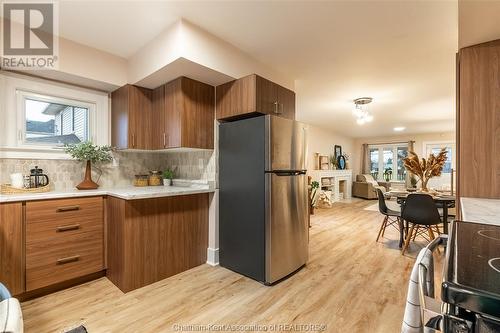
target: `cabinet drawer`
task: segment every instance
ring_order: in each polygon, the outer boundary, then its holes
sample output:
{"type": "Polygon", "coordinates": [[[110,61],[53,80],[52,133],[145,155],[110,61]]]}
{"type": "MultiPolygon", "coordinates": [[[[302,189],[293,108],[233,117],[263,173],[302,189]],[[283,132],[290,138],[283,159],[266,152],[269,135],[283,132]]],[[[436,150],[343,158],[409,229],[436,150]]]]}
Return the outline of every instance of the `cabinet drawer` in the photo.
{"type": "Polygon", "coordinates": [[[26,245],[26,291],[32,290],[102,270],[104,266],[103,255],[103,232],[102,228],[98,231],[81,233],[68,236],[64,238],[57,238],[52,241],[34,242],[26,245]]]}
{"type": "Polygon", "coordinates": [[[103,201],[102,197],[92,197],[88,198],[66,199],[46,201],[26,202],[26,243],[29,244],[39,242],[51,242],[59,238],[64,239],[69,236],[91,232],[100,232],[102,238],[103,218],[103,201]]]}

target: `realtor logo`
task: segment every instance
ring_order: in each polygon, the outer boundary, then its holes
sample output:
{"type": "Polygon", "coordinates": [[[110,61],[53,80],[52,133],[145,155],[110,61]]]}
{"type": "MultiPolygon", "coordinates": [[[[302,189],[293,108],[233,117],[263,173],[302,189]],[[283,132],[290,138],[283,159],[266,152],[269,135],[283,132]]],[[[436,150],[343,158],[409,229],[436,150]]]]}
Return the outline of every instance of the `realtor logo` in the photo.
{"type": "Polygon", "coordinates": [[[1,7],[3,19],[1,36],[2,40],[1,67],[4,68],[21,70],[25,69],[55,69],[57,64],[58,39],[57,34],[57,28],[58,26],[56,18],[57,10],[57,3],[53,2],[2,2],[1,7]]]}

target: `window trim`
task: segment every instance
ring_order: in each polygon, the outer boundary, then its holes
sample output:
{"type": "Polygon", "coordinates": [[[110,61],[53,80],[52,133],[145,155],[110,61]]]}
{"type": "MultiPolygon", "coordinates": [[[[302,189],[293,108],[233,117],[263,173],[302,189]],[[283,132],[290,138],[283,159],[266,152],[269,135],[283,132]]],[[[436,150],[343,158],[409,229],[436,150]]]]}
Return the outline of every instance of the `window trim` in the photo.
{"type": "Polygon", "coordinates": [[[20,89],[16,89],[17,109],[17,116],[18,120],[17,129],[18,136],[17,145],[19,147],[29,147],[32,149],[39,149],[44,150],[48,148],[51,149],[62,149],[62,145],[48,144],[32,143],[26,142],[26,99],[34,100],[44,102],[61,104],[71,106],[74,111],[74,107],[79,107],[86,108],[89,114],[88,119],[89,122],[87,130],[87,136],[93,143],[95,140],[96,116],[95,118],[96,105],[95,103],[72,99],[31,91],[20,89]]]}
{"type": "MultiPolygon", "coordinates": [[[[408,143],[393,143],[389,144],[368,144],[368,149],[369,153],[371,149],[378,149],[378,172],[376,180],[379,181],[386,181],[383,177],[384,171],[384,166],[383,153],[384,149],[391,148],[393,155],[393,157],[396,156],[396,165],[397,163],[397,154],[398,148],[405,148],[409,149],[408,143]]],[[[402,183],[406,181],[396,179],[392,179],[389,181],[395,183],[400,182],[402,183]]],[[[371,172],[371,154],[370,156],[370,174],[371,172]]],[[[408,179],[408,173],[406,177],[408,179]]],[[[393,174],[394,176],[394,171],[393,174]]]]}
{"type": "Polygon", "coordinates": [[[99,145],[109,145],[111,142],[111,118],[110,95],[106,92],[89,88],[81,87],[66,83],[58,82],[41,78],[18,73],[0,71],[0,123],[9,124],[9,126],[4,126],[4,130],[0,132],[0,158],[25,159],[44,159],[66,160],[72,158],[60,148],[51,148],[51,146],[37,146],[27,145],[19,146],[19,137],[18,128],[23,128],[19,126],[18,98],[16,91],[21,90],[47,96],[51,96],[95,104],[95,108],[93,124],[93,143],[99,145]]]}

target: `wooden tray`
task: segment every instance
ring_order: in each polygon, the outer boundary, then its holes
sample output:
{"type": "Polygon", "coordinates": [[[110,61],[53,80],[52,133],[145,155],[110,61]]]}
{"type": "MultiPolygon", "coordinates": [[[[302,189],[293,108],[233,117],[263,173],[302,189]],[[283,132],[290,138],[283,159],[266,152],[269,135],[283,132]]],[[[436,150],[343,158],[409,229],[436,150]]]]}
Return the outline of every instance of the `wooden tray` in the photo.
{"type": "Polygon", "coordinates": [[[22,189],[13,187],[9,184],[1,184],[0,187],[0,193],[3,194],[19,194],[40,193],[50,192],[50,188],[49,185],[48,185],[41,187],[25,189],[24,188],[22,189]]]}

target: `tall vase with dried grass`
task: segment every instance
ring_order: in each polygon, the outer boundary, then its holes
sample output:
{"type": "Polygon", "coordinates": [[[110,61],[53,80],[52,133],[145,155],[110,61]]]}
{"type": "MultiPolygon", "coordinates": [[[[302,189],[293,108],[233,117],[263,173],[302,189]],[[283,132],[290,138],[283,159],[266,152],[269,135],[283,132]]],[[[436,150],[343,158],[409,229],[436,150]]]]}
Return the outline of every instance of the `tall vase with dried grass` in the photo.
{"type": "Polygon", "coordinates": [[[436,157],[433,153],[429,155],[428,159],[422,158],[420,159],[416,153],[412,151],[409,151],[409,156],[403,160],[406,170],[417,177],[421,183],[421,191],[428,192],[427,186],[428,182],[432,177],[436,177],[440,176],[444,165],[447,159],[447,153],[446,148],[443,148],[436,157]]]}
{"type": "Polygon", "coordinates": [[[75,187],[80,190],[87,190],[96,189],[100,186],[92,180],[92,163],[101,163],[110,162],[112,159],[111,150],[112,152],[112,146],[100,146],[94,145],[90,142],[82,142],[75,144],[66,144],[64,147],[64,151],[70,155],[73,158],[79,161],[86,162],[86,166],[85,177],[83,181],[75,187]]]}

